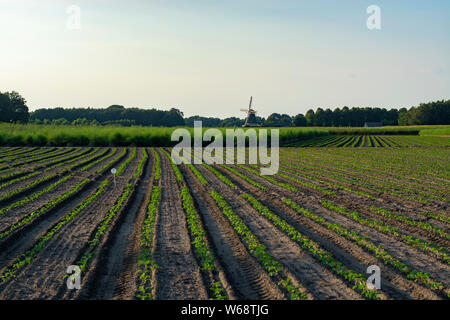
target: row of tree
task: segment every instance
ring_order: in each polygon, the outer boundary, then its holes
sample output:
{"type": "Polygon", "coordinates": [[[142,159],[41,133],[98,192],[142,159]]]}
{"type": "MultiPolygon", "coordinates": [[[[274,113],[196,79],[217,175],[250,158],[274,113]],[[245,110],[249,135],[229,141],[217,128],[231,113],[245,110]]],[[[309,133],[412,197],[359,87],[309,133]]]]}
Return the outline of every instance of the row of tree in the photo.
{"type": "MultiPolygon", "coordinates": [[[[192,116],[188,118],[185,118],[185,125],[190,127],[194,127],[194,121],[202,121],[202,126],[205,127],[240,127],[244,125],[246,119],[242,119],[235,117],[231,117],[223,119],[211,117],[203,117],[196,115],[198,116],[192,116]]],[[[260,117],[256,117],[257,124],[264,125],[265,119],[260,117]]]]}
{"type": "MultiPolygon", "coordinates": [[[[18,122],[25,123],[29,121],[36,124],[81,125],[113,125],[130,126],[134,125],[149,126],[163,126],[167,127],[180,126],[193,126],[194,121],[202,121],[203,127],[241,127],[246,120],[233,117],[223,119],[211,117],[194,116],[185,118],[180,110],[173,108],[167,111],[152,109],[126,108],[120,105],[113,105],[105,109],[85,108],[55,108],[39,109],[29,114],[25,99],[18,93],[13,91],[11,92],[0,93],[0,122],[18,122]]],[[[308,110],[305,115],[299,114],[293,117],[286,114],[273,113],[267,119],[256,117],[257,123],[263,126],[283,127],[290,126],[313,126],[333,127],[343,126],[358,127],[362,126],[367,122],[379,122],[385,125],[423,125],[450,124],[450,100],[443,100],[435,102],[423,103],[417,107],[396,109],[345,107],[332,110],[319,108],[308,110]]]]}
{"type": "MultiPolygon", "coordinates": [[[[299,127],[306,126],[329,127],[361,127],[367,122],[378,122],[385,126],[406,125],[429,125],[450,124],[450,100],[439,101],[421,104],[417,107],[413,107],[408,110],[405,108],[398,109],[372,108],[345,107],[332,110],[319,108],[315,111],[312,109],[308,110],[305,115],[300,113],[293,117],[286,114],[273,113],[266,119],[257,117],[257,121],[261,126],[282,127],[294,126],[299,127]]],[[[229,118],[222,120],[218,118],[210,118],[196,116],[185,119],[186,125],[192,126],[194,120],[202,120],[205,127],[215,127],[240,126],[246,121],[236,118],[229,118]]]]}
{"type": "Polygon", "coordinates": [[[408,112],[400,114],[398,121],[398,124],[403,126],[410,125],[420,125],[424,124],[431,125],[443,125],[450,124],[450,100],[440,100],[442,101],[430,102],[432,103],[421,104],[417,107],[412,107],[408,112]]]}
{"type": "MultiPolygon", "coordinates": [[[[399,110],[393,109],[389,110],[377,108],[351,108],[345,107],[341,109],[337,108],[332,111],[329,109],[324,110],[319,107],[315,112],[311,109],[307,111],[306,115],[298,114],[293,117],[286,114],[273,113],[266,119],[257,116],[257,123],[263,126],[277,127],[302,126],[324,126],[328,127],[335,126],[363,126],[365,122],[380,122],[384,125],[397,125],[399,114],[408,112],[405,108],[399,110]]],[[[193,126],[194,121],[201,120],[204,127],[217,127],[240,126],[244,124],[245,120],[236,118],[229,118],[222,120],[218,118],[213,118],[195,116],[185,119],[186,126],[193,126]]]]}
{"type": "Polygon", "coordinates": [[[54,121],[63,122],[63,124],[74,124],[85,123],[105,125],[111,124],[128,126],[132,125],[151,126],[162,126],[166,127],[181,126],[185,125],[183,114],[180,110],[173,108],[167,111],[152,109],[126,108],[120,105],[113,105],[105,109],[83,108],[76,108],[66,109],[62,108],[44,109],[39,109],[31,113],[30,120],[35,123],[45,123],[45,121],[54,123],[54,121]]]}
{"type": "Polygon", "coordinates": [[[379,122],[385,125],[397,125],[399,114],[407,112],[406,107],[399,110],[395,109],[388,110],[383,108],[364,108],[352,107],[354,108],[343,107],[342,109],[337,108],[332,111],[329,109],[323,110],[322,108],[318,108],[315,112],[312,109],[308,110],[304,117],[300,114],[293,118],[294,124],[298,126],[324,126],[328,127],[333,126],[337,127],[340,126],[361,127],[367,122],[379,122]]]}

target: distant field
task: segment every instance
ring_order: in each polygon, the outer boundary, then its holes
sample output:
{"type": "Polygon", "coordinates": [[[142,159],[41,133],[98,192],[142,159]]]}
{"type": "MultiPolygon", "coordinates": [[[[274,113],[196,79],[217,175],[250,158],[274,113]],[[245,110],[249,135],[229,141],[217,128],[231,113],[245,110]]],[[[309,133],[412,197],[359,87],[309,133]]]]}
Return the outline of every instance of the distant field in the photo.
{"type": "Polygon", "coordinates": [[[440,128],[436,128],[424,129],[420,131],[420,134],[423,135],[445,135],[450,136],[450,127],[442,127],[440,128]]]}
{"type": "MultiPolygon", "coordinates": [[[[172,146],[176,143],[171,141],[171,133],[178,128],[156,127],[144,127],[134,126],[130,127],[108,126],[67,126],[45,125],[30,125],[0,124],[0,146],[162,146],[167,147],[172,146]]],[[[345,135],[359,136],[366,135],[411,135],[427,134],[446,135],[450,130],[450,126],[419,126],[397,127],[387,127],[369,128],[357,127],[353,128],[345,127],[294,127],[278,128],[280,133],[280,144],[294,144],[316,138],[321,142],[326,136],[345,135]]],[[[227,128],[218,128],[225,136],[227,128]]],[[[193,128],[185,128],[190,131],[193,137],[193,128]]]]}
{"type": "Polygon", "coordinates": [[[293,147],[404,147],[427,146],[450,146],[450,138],[435,136],[419,136],[399,135],[395,136],[389,135],[329,135],[325,136],[315,137],[301,141],[289,143],[284,146],[293,147]]]}

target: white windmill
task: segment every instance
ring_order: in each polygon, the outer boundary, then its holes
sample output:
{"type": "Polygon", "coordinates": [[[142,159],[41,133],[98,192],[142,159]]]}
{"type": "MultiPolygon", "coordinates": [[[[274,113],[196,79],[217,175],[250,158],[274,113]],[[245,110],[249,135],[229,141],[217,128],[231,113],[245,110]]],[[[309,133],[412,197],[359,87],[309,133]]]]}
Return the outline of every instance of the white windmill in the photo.
{"type": "Polygon", "coordinates": [[[239,109],[242,111],[246,113],[247,115],[245,123],[243,126],[244,127],[255,127],[260,126],[257,122],[256,116],[257,112],[256,110],[252,109],[252,97],[251,95],[248,109],[239,109]]]}

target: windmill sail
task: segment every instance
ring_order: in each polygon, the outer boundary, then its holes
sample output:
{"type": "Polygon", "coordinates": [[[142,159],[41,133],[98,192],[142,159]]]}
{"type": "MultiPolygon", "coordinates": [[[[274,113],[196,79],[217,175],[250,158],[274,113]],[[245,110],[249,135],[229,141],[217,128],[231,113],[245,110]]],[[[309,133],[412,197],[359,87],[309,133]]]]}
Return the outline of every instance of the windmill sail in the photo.
{"type": "Polygon", "coordinates": [[[249,105],[248,109],[240,109],[241,111],[246,112],[247,115],[245,123],[243,126],[244,127],[255,127],[260,125],[257,122],[256,115],[257,111],[252,109],[252,95],[250,98],[249,105]]]}

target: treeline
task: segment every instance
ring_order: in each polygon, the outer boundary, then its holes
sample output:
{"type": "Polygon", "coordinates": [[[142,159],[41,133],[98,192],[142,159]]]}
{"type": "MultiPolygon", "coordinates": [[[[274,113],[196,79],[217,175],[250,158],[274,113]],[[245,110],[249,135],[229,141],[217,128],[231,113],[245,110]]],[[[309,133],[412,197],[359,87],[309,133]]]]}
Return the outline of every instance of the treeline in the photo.
{"type": "Polygon", "coordinates": [[[407,112],[400,115],[398,120],[398,124],[403,126],[410,125],[445,125],[450,124],[450,100],[440,100],[442,101],[430,102],[432,103],[421,104],[417,107],[413,107],[407,112]]]}
{"type": "Polygon", "coordinates": [[[398,118],[400,114],[408,112],[406,108],[388,110],[384,108],[367,108],[351,107],[353,108],[344,107],[341,109],[336,107],[334,110],[318,108],[315,112],[311,109],[303,116],[301,113],[293,118],[293,122],[295,126],[308,126],[331,127],[361,127],[367,122],[379,122],[383,125],[390,125],[388,126],[398,125],[398,118]]]}
{"type": "MultiPolygon", "coordinates": [[[[418,107],[413,107],[408,110],[405,108],[388,110],[384,108],[367,108],[351,107],[335,108],[335,110],[318,108],[314,111],[313,109],[308,110],[305,115],[300,113],[293,117],[287,114],[272,113],[267,119],[257,117],[259,124],[263,126],[278,127],[309,127],[313,126],[318,127],[362,127],[367,122],[380,122],[383,126],[430,125],[441,125],[450,124],[450,100],[443,100],[434,102],[420,104],[418,107]]],[[[205,127],[241,126],[245,121],[237,118],[230,118],[223,120],[216,118],[208,118],[196,116],[186,119],[186,125],[193,126],[193,120],[202,120],[205,127]]]]}
{"type": "MultiPolygon", "coordinates": [[[[208,117],[194,116],[186,118],[180,110],[173,108],[168,111],[152,109],[126,108],[120,105],[113,105],[105,109],[87,108],[45,108],[29,113],[25,100],[18,92],[10,92],[0,93],[0,122],[66,125],[102,125],[167,127],[182,126],[192,127],[195,120],[202,121],[202,127],[241,127],[246,120],[235,117],[223,119],[215,117],[208,117]]],[[[300,113],[295,116],[284,114],[274,113],[265,119],[261,117],[256,117],[257,121],[261,126],[281,127],[304,127],[308,126],[325,127],[359,127],[364,126],[365,122],[379,122],[384,126],[407,125],[450,125],[450,100],[442,100],[437,102],[423,103],[416,107],[396,109],[347,107],[331,109],[325,109],[320,108],[308,110],[304,115],[300,113]]]]}
{"type": "Polygon", "coordinates": [[[11,92],[0,93],[0,122],[19,123],[27,123],[29,120],[29,115],[28,108],[26,105],[26,101],[18,92],[13,91],[11,92]]]}
{"type": "MultiPolygon", "coordinates": [[[[245,124],[245,119],[240,119],[236,117],[231,117],[223,119],[212,117],[203,117],[196,115],[197,116],[192,116],[188,118],[185,118],[185,125],[189,127],[194,127],[194,121],[202,121],[202,126],[205,127],[241,127],[245,124]]],[[[265,120],[266,119],[256,116],[256,120],[258,124],[263,125],[265,120]]]]}
{"type": "MultiPolygon", "coordinates": [[[[399,114],[407,112],[406,108],[398,110],[395,109],[389,110],[377,108],[351,108],[345,107],[341,109],[337,108],[332,111],[329,109],[324,110],[320,107],[315,111],[311,109],[307,111],[306,115],[298,114],[293,117],[287,114],[274,113],[265,119],[257,116],[257,121],[261,126],[272,127],[304,127],[308,126],[327,127],[359,127],[363,126],[365,122],[380,122],[384,125],[397,125],[399,114]]],[[[245,119],[231,118],[223,119],[194,116],[189,118],[185,119],[186,126],[193,126],[194,121],[202,121],[202,126],[207,127],[238,127],[244,125],[245,119]]]]}
{"type": "Polygon", "coordinates": [[[37,124],[53,124],[92,125],[112,125],[131,126],[135,125],[144,126],[160,126],[164,127],[185,126],[183,114],[180,110],[173,108],[167,111],[152,109],[126,108],[120,105],[113,105],[105,109],[85,108],[75,108],[67,109],[61,108],[43,109],[39,109],[31,113],[30,122],[37,124]]]}

